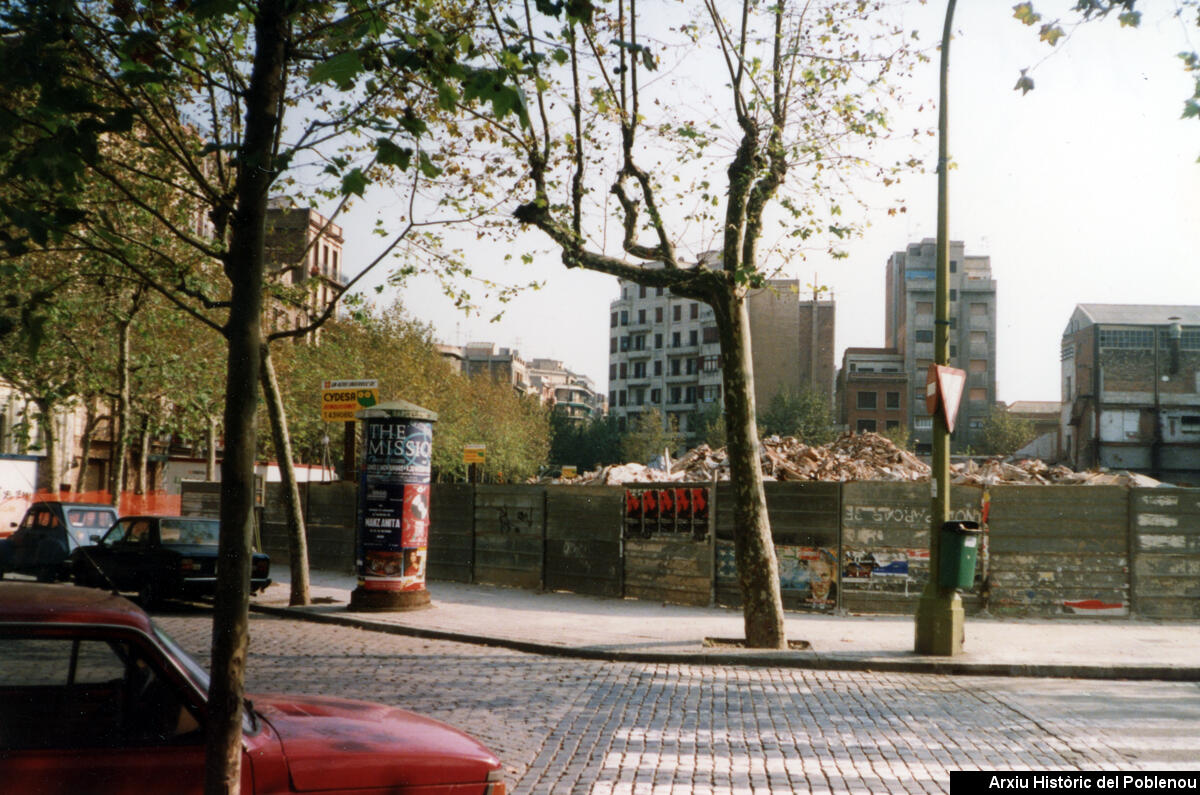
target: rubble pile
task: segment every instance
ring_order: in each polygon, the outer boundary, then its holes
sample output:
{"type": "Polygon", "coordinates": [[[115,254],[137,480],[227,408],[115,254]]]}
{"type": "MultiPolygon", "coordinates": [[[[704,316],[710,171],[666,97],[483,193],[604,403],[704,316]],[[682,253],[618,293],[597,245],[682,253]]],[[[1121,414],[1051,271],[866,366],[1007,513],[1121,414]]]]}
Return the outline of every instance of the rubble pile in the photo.
{"type": "MultiPolygon", "coordinates": [[[[928,481],[931,468],[914,454],[876,433],[848,433],[825,445],[810,446],[793,437],[770,436],[760,441],[760,458],[764,479],[780,481],[928,481]]],[[[974,460],[951,466],[952,484],[957,485],[1115,485],[1149,487],[1160,485],[1157,481],[1142,475],[1096,471],[1076,472],[1062,465],[1050,465],[1035,459],[1006,462],[998,458],[978,463],[974,460]]],[[[652,468],[636,463],[606,466],[573,478],[542,479],[541,483],[585,485],[618,485],[630,483],[683,482],[696,483],[730,479],[726,448],[714,449],[703,443],[667,465],[667,469],[652,468]]]]}
{"type": "Polygon", "coordinates": [[[1133,487],[1157,487],[1162,483],[1145,475],[1126,472],[1090,471],[1078,472],[1062,465],[1050,465],[1038,459],[1026,459],[1008,462],[996,458],[980,463],[969,461],[965,464],[956,464],[951,467],[952,484],[981,486],[998,484],[1013,485],[1111,485],[1133,487]]]}

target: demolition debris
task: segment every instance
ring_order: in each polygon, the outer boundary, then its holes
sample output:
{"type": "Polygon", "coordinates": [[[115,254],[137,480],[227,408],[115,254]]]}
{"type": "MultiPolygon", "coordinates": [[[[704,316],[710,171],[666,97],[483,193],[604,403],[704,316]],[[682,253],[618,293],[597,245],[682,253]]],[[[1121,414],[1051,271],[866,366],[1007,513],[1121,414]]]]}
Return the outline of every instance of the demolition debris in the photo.
{"type": "MultiPolygon", "coordinates": [[[[760,461],[765,479],[777,481],[884,481],[917,482],[930,480],[930,467],[914,454],[877,433],[847,433],[826,445],[810,446],[793,437],[771,436],[760,440],[760,461]]],[[[1141,475],[1098,471],[1076,472],[1062,465],[1051,465],[1039,460],[1006,461],[996,458],[979,463],[974,460],[951,465],[952,485],[1117,485],[1147,487],[1159,485],[1158,481],[1141,475]]],[[[543,479],[543,483],[586,485],[614,485],[655,482],[705,482],[729,479],[728,453],[724,448],[714,450],[704,443],[670,463],[667,469],[651,468],[635,462],[608,466],[571,478],[543,479]]]]}

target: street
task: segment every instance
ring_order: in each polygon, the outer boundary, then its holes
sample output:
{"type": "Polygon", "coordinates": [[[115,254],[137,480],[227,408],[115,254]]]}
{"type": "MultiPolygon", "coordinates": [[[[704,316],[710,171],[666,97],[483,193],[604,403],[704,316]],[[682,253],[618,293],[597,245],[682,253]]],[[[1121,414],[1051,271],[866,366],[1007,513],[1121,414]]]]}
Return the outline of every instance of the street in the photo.
{"type": "MultiPolygon", "coordinates": [[[[1200,763],[1200,684],[888,674],[680,665],[593,662],[252,615],[247,691],[313,693],[379,701],[425,713],[464,729],[489,745],[505,764],[511,791],[522,795],[577,793],[947,792],[950,769],[1196,770],[1200,763]]],[[[211,617],[207,611],[181,607],[158,616],[158,622],[201,662],[207,665],[211,617]]]]}

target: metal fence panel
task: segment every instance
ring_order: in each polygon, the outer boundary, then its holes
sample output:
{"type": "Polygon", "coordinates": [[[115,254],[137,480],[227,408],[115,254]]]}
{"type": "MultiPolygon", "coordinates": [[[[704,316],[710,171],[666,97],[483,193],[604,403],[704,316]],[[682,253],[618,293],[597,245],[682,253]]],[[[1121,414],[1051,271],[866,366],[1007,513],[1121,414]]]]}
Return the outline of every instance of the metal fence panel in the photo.
{"type": "Polygon", "coordinates": [[[555,486],[546,490],[545,584],[547,589],[569,591],[600,596],[619,597],[623,595],[622,503],[625,491],[620,487],[588,486],[555,486]]]}

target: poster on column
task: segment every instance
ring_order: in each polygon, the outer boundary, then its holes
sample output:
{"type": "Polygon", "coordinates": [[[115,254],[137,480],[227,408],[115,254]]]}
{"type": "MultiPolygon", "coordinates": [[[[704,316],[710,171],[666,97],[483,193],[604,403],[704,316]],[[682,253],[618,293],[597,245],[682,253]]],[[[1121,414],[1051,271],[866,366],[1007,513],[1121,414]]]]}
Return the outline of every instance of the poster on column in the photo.
{"type": "Polygon", "coordinates": [[[393,591],[421,590],[424,586],[426,554],[428,541],[432,441],[431,422],[399,418],[372,418],[366,425],[361,508],[362,524],[360,535],[360,579],[362,587],[368,590],[393,591]]]}

